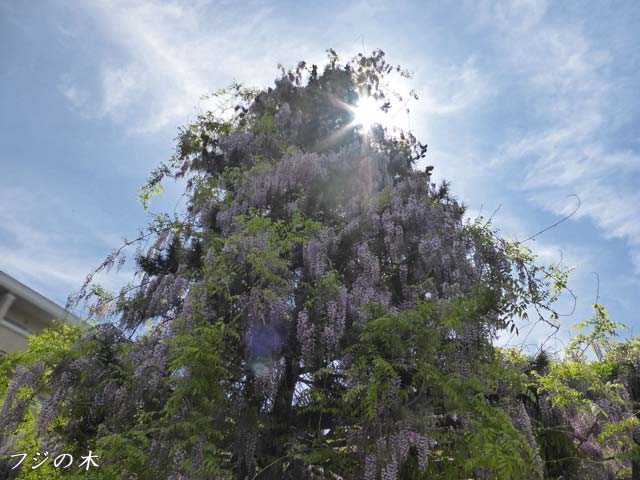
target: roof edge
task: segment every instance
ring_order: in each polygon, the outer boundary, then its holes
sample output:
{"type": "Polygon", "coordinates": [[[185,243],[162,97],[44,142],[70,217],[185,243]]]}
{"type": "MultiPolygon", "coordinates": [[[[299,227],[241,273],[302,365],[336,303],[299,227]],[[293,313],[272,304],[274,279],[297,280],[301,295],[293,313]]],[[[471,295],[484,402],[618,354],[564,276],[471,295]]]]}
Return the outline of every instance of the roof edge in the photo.
{"type": "Polygon", "coordinates": [[[50,315],[56,319],[63,320],[71,325],[80,326],[87,326],[86,322],[69,311],[55,303],[29,287],[4,272],[0,269],[0,286],[6,289],[17,297],[26,300],[50,315]]]}

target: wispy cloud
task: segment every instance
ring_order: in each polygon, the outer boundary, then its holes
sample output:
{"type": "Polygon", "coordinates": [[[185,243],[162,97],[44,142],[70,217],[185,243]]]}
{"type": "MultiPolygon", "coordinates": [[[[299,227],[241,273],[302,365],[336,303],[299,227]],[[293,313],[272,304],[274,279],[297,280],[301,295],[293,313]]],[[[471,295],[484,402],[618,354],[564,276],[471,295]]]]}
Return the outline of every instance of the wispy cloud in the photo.
{"type": "MultiPolygon", "coordinates": [[[[272,78],[276,62],[274,55],[264,55],[265,51],[282,51],[282,44],[271,35],[268,29],[274,22],[269,19],[270,8],[259,3],[243,7],[230,3],[213,8],[204,1],[188,5],[183,2],[162,2],[150,0],[139,1],[93,2],[78,3],[78,13],[94,24],[96,31],[111,48],[110,55],[100,60],[99,69],[101,77],[100,88],[96,95],[102,100],[94,108],[94,116],[112,116],[116,121],[127,123],[131,132],[152,132],[167,126],[174,127],[192,114],[201,97],[237,78],[260,84],[272,78]]],[[[70,101],[75,101],[73,86],[66,89],[70,101]]]]}
{"type": "Polygon", "coordinates": [[[58,87],[59,90],[62,94],[69,102],[74,109],[81,110],[89,99],[88,93],[76,84],[70,74],[64,74],[60,80],[58,87]]]}
{"type": "Polygon", "coordinates": [[[457,113],[470,109],[482,100],[485,100],[490,93],[489,81],[476,65],[475,57],[469,57],[463,64],[449,64],[444,67],[433,66],[425,77],[429,80],[425,80],[419,88],[421,96],[416,112],[426,115],[434,114],[441,115],[457,113]]]}
{"type": "MultiPolygon", "coordinates": [[[[283,10],[268,2],[256,1],[241,5],[230,2],[215,7],[204,1],[189,4],[179,1],[136,0],[136,1],[78,2],[76,13],[94,27],[83,32],[99,36],[109,47],[109,54],[100,60],[98,67],[100,77],[99,88],[91,98],[101,99],[91,106],[94,116],[108,116],[128,126],[130,131],[140,133],[151,132],[183,122],[199,108],[202,96],[235,80],[265,87],[272,82],[278,61],[288,65],[301,59],[322,64],[324,48],[333,47],[346,56],[361,50],[364,43],[364,32],[360,39],[356,33],[380,26],[374,15],[389,8],[389,2],[357,2],[341,10],[340,15],[329,26],[313,25],[282,17],[283,10]]],[[[423,78],[418,89],[422,94],[422,101],[415,106],[423,113],[443,115],[460,112],[476,104],[488,94],[489,83],[471,56],[461,63],[436,61],[430,63],[431,70],[423,78]]],[[[394,42],[390,36],[364,48],[374,48],[394,42]]],[[[69,99],[73,104],[78,84],[67,85],[69,99]]]]}
{"type": "MultiPolygon", "coordinates": [[[[482,21],[495,30],[495,47],[504,54],[508,67],[513,71],[512,86],[528,96],[532,111],[528,114],[529,122],[526,129],[521,129],[501,146],[494,159],[493,165],[524,172],[511,187],[526,191],[534,202],[553,213],[563,214],[566,206],[548,201],[573,192],[582,198],[582,207],[575,218],[587,217],[599,228],[604,236],[626,239],[633,250],[631,257],[637,260],[640,247],[640,196],[636,190],[640,176],[640,155],[629,149],[620,149],[615,126],[619,121],[620,97],[615,95],[615,83],[620,80],[612,76],[616,53],[605,49],[606,43],[586,34],[583,24],[568,18],[555,18],[552,10],[553,4],[532,0],[486,5],[480,9],[482,21]]],[[[634,102],[634,98],[626,97],[622,102],[634,102]]],[[[640,263],[635,264],[640,272],[640,263]]]]}
{"type": "MultiPolygon", "coordinates": [[[[64,201],[60,198],[47,198],[47,205],[43,205],[38,197],[26,189],[4,185],[0,190],[0,205],[11,206],[0,210],[0,269],[16,277],[36,289],[44,292],[57,302],[63,304],[69,294],[79,288],[87,275],[100,261],[102,255],[119,242],[117,235],[99,230],[84,217],[76,216],[64,208],[64,201]]],[[[109,287],[116,287],[123,284],[131,275],[131,271],[123,271],[119,274],[105,278],[109,287]]]]}
{"type": "Polygon", "coordinates": [[[145,74],[133,64],[123,68],[108,66],[103,69],[102,74],[102,79],[103,97],[101,109],[102,114],[118,116],[122,111],[126,111],[130,106],[138,100],[145,81],[145,74]]]}

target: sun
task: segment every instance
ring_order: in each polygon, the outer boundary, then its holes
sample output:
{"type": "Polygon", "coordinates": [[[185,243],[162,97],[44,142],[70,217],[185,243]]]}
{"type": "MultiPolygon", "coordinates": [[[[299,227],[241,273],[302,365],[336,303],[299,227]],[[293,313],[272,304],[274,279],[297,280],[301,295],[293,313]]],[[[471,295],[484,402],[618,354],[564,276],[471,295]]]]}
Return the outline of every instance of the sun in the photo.
{"type": "MultiPolygon", "coordinates": [[[[336,97],[332,97],[332,101],[339,108],[344,110],[350,114],[351,121],[345,124],[321,141],[319,145],[327,146],[336,144],[346,133],[353,129],[359,129],[363,136],[369,136],[374,125],[379,125],[386,130],[399,131],[410,131],[408,119],[409,109],[406,107],[410,100],[405,101],[400,108],[392,109],[391,104],[384,96],[376,99],[376,96],[364,94],[359,96],[355,103],[348,103],[336,97]],[[407,114],[407,128],[399,121],[398,115],[405,110],[407,114]]],[[[391,82],[385,82],[384,88],[394,94],[400,102],[404,98],[410,99],[414,94],[413,90],[409,90],[405,85],[397,81],[391,82]],[[405,89],[409,92],[405,98],[405,89]]]]}
{"type": "Polygon", "coordinates": [[[380,108],[380,106],[373,97],[361,97],[353,108],[354,117],[353,124],[360,125],[366,130],[369,130],[375,123],[384,124],[386,119],[385,113],[380,108]]]}

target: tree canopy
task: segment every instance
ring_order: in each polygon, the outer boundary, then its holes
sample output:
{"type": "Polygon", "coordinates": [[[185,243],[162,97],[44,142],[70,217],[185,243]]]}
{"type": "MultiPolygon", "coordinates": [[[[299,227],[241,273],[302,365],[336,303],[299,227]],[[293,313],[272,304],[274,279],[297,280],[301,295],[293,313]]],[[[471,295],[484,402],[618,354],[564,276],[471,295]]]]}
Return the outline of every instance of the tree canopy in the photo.
{"type": "MultiPolygon", "coordinates": [[[[566,271],[539,265],[525,245],[502,238],[485,219],[469,220],[445,183],[436,186],[431,177],[432,168],[416,169],[427,148],[408,131],[354,122],[357,103],[367,97],[384,113],[404,106],[406,100],[393,93],[389,79],[407,72],[388,63],[380,50],[343,63],[331,49],[325,67],[302,63],[281,73],[271,88],[253,90],[236,84],[213,95],[220,107],[180,129],[175,156],[155,170],[139,194],[145,208],[167,177],[184,181],[186,205],[184,213],[154,215],[148,227],[124,246],[136,246],[137,280],[113,294],[96,285],[91,274],[74,301],[89,300],[96,326],[86,333],[65,325],[33,339],[29,350],[1,360],[0,456],[19,450],[81,453],[90,448],[100,455],[100,467],[90,473],[95,479],[441,479],[630,478],[637,456],[635,409],[640,398],[637,341],[610,342],[619,328],[600,304],[561,360],[497,349],[493,341],[501,330],[515,331],[517,319],[534,314],[554,326],[559,319],[552,306],[567,282],[566,271]]],[[[25,478],[86,478],[85,472],[46,467],[36,472],[27,467],[11,470],[9,459],[4,462],[5,476],[25,478]]],[[[126,247],[113,251],[99,270],[125,263],[126,247]]]]}

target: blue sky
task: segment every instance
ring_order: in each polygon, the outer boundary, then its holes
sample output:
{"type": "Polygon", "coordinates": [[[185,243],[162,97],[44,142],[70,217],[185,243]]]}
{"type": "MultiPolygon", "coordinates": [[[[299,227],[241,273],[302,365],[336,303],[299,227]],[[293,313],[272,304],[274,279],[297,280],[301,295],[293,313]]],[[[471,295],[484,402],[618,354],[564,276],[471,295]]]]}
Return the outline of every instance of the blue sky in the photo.
{"type": "MultiPolygon", "coordinates": [[[[435,177],[451,180],[454,194],[468,205],[470,214],[497,212],[493,221],[507,237],[522,239],[556,221],[575,207],[574,193],[581,197],[582,206],[573,218],[529,243],[544,263],[557,262],[576,267],[570,282],[578,298],[575,315],[563,317],[559,343],[568,337],[572,325],[587,317],[596,294],[596,271],[600,278],[600,298],[616,319],[630,325],[632,334],[640,334],[635,304],[640,282],[640,106],[637,97],[640,80],[640,5],[636,2],[547,2],[540,0],[492,2],[409,2],[376,0],[364,2],[240,2],[226,1],[41,1],[1,0],[0,11],[0,268],[60,303],[81,284],[84,277],[124,237],[133,237],[146,218],[135,197],[149,170],[172,154],[177,129],[205,107],[200,97],[235,80],[267,87],[278,73],[277,64],[292,65],[301,59],[322,64],[329,46],[346,58],[363,49],[383,48],[392,63],[400,63],[415,74],[411,84],[421,96],[402,123],[429,145],[428,163],[435,165],[435,177]]],[[[152,210],[173,209],[180,188],[169,186],[163,199],[153,205],[152,210]]],[[[126,269],[104,280],[117,286],[129,273],[126,269]]],[[[540,326],[529,337],[532,342],[547,336],[540,326]]]]}

